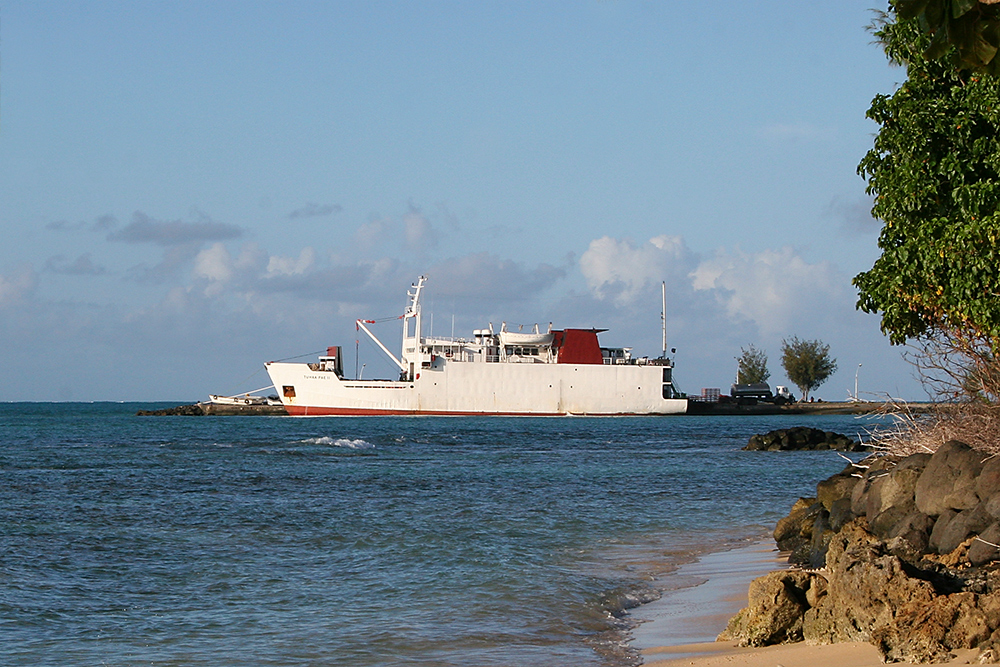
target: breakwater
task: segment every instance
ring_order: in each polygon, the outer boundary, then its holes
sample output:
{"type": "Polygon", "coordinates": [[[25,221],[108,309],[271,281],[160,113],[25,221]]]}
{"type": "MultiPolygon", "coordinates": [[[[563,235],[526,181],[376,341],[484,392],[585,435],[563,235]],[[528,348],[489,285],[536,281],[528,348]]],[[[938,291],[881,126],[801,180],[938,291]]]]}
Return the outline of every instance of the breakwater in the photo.
{"type": "Polygon", "coordinates": [[[257,404],[243,404],[194,403],[167,408],[149,409],[140,409],[136,411],[136,416],[287,416],[287,412],[283,406],[279,405],[257,404]]]}

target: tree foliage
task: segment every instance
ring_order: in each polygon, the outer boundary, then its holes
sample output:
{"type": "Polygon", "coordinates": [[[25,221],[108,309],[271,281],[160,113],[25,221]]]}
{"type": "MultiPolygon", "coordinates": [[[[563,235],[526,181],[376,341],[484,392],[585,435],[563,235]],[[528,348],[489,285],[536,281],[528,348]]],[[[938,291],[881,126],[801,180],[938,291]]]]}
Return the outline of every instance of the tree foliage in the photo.
{"type": "Polygon", "coordinates": [[[756,348],[752,343],[747,350],[741,347],[741,354],[737,359],[738,363],[737,376],[737,384],[750,384],[766,382],[770,376],[770,372],[767,368],[768,358],[765,352],[756,348]]]}
{"type": "Polygon", "coordinates": [[[802,393],[804,401],[808,400],[809,392],[818,387],[837,369],[836,360],[829,355],[830,347],[819,340],[801,340],[794,336],[789,339],[782,341],[782,365],[789,380],[797,386],[802,393]]]}
{"type": "Polygon", "coordinates": [[[929,38],[922,54],[929,59],[939,59],[947,56],[954,66],[983,71],[996,75],[1000,74],[1000,58],[996,58],[1000,44],[1000,0],[896,0],[892,3],[901,19],[915,21],[917,25],[929,38]]]}
{"type": "Polygon", "coordinates": [[[871,269],[854,277],[859,294],[858,307],[865,312],[882,313],[881,326],[893,344],[930,338],[951,340],[989,363],[1000,351],[1000,112],[1000,86],[994,77],[957,67],[944,60],[927,60],[924,56],[933,40],[921,27],[919,18],[906,18],[901,8],[898,15],[888,14],[875,31],[891,61],[906,68],[907,79],[894,94],[876,96],[867,115],[881,126],[872,147],[857,169],[868,182],[868,193],[874,196],[873,215],[884,223],[878,243],[882,253],[871,269]]]}

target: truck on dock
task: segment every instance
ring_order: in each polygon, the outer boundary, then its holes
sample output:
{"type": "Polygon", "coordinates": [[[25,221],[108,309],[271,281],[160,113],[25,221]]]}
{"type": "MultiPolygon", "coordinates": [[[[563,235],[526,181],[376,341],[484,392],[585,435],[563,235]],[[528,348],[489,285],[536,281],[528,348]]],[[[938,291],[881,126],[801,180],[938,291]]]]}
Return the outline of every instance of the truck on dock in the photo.
{"type": "Polygon", "coordinates": [[[778,405],[794,402],[794,397],[786,386],[776,386],[774,393],[766,382],[747,384],[735,384],[731,386],[730,396],[732,400],[745,405],[753,405],[759,402],[770,403],[778,405]]]}

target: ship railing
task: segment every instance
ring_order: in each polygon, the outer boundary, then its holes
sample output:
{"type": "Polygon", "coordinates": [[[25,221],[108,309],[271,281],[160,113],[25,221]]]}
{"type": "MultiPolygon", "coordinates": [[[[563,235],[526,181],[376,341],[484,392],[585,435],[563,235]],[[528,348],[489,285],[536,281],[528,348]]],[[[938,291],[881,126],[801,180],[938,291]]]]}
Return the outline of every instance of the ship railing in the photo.
{"type": "Polygon", "coordinates": [[[603,357],[603,365],[649,365],[650,363],[648,357],[634,358],[615,358],[603,357]]]}

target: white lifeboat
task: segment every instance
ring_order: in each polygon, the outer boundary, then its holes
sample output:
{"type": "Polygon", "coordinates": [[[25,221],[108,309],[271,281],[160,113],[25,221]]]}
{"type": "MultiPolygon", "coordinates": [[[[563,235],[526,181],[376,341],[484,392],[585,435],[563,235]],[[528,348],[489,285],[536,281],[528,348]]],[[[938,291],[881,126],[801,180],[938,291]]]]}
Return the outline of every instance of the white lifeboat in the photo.
{"type": "Polygon", "coordinates": [[[547,333],[527,332],[529,333],[501,331],[499,334],[500,344],[506,346],[544,346],[552,344],[554,337],[553,333],[547,333]]]}

